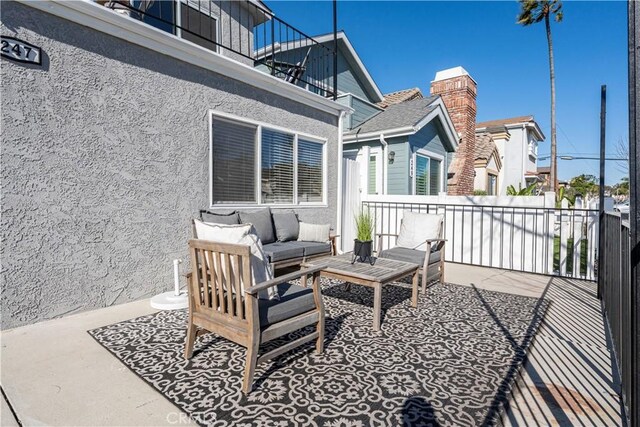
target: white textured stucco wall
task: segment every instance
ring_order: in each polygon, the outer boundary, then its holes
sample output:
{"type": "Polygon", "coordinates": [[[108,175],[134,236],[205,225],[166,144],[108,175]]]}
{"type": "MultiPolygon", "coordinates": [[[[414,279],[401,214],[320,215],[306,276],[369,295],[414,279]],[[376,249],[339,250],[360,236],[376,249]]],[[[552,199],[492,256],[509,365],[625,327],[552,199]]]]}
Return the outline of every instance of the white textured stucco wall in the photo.
{"type": "MultiPolygon", "coordinates": [[[[525,173],[530,172],[537,172],[537,158],[529,154],[529,144],[536,144],[536,139],[532,131],[527,131],[527,137],[526,158],[525,173]]],[[[534,150],[535,152],[535,147],[534,150]]]]}
{"type": "Polygon", "coordinates": [[[1,32],[41,47],[45,58],[41,67],[1,60],[2,193],[1,197],[2,329],[6,329],[79,311],[141,299],[172,287],[172,258],[187,258],[187,241],[190,236],[189,220],[208,203],[208,154],[209,134],[206,110],[210,108],[328,138],[329,208],[299,208],[302,220],[335,224],[337,193],[337,117],[242,83],[14,2],[2,2],[1,32]]]}
{"type": "Polygon", "coordinates": [[[517,191],[520,186],[525,187],[524,176],[524,170],[523,172],[526,152],[526,139],[523,139],[523,135],[522,128],[509,128],[510,138],[505,144],[505,156],[503,160],[503,169],[505,170],[502,187],[503,187],[506,195],[506,187],[513,185],[517,191]]]}
{"type": "Polygon", "coordinates": [[[474,190],[481,191],[487,191],[487,174],[486,167],[474,167],[475,174],[474,181],[474,190]]]}

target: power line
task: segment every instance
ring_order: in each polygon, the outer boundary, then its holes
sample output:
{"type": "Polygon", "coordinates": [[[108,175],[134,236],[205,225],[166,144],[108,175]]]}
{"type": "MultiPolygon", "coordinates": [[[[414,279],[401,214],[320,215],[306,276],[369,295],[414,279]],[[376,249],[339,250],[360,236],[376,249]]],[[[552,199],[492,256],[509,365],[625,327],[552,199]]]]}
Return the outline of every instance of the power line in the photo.
{"type": "MultiPolygon", "coordinates": [[[[564,131],[556,121],[556,125],[561,132],[564,136],[566,140],[577,153],[578,150],[576,146],[575,146],[569,138],[565,131],[564,131]]],[[[595,176],[599,176],[599,172],[594,169],[592,165],[589,164],[586,160],[582,160],[582,161],[587,167],[593,171],[595,176]]]]}

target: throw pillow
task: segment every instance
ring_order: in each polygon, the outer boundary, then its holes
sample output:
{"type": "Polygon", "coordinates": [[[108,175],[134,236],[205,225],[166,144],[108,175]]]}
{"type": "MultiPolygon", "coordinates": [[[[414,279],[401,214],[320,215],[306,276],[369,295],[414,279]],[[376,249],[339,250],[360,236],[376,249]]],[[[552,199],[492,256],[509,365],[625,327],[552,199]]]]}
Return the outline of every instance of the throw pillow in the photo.
{"type": "MultiPolygon", "coordinates": [[[[214,224],[208,224],[198,220],[194,220],[197,238],[199,239],[222,243],[240,244],[250,246],[251,256],[252,283],[247,285],[241,282],[241,288],[244,293],[245,286],[252,286],[267,280],[273,279],[273,275],[270,268],[260,240],[256,234],[255,230],[251,224],[228,225],[214,224]]],[[[275,286],[259,294],[259,298],[265,299],[269,299],[278,297],[277,290],[275,286]]],[[[233,269],[237,268],[235,258],[232,258],[233,269]]],[[[222,271],[227,274],[225,265],[222,265],[222,271]]],[[[215,264],[213,268],[220,269],[215,264]]]]}
{"type": "Polygon", "coordinates": [[[240,222],[244,224],[249,223],[254,226],[258,236],[263,244],[273,243],[276,240],[273,228],[270,209],[268,208],[254,211],[239,211],[240,222]]]}
{"type": "Polygon", "coordinates": [[[437,214],[418,213],[410,211],[404,211],[401,228],[397,239],[396,246],[425,251],[427,250],[425,241],[428,239],[435,239],[440,237],[441,228],[443,220],[443,215],[437,214]]]}
{"type": "Polygon", "coordinates": [[[278,242],[284,242],[298,239],[299,231],[299,222],[297,216],[294,212],[289,212],[275,213],[275,211],[272,215],[276,235],[278,242]]]}
{"type": "Polygon", "coordinates": [[[224,224],[231,225],[240,224],[239,216],[237,212],[234,212],[226,214],[216,213],[208,211],[201,211],[201,220],[206,223],[224,224]]]}
{"type": "Polygon", "coordinates": [[[329,241],[330,224],[312,224],[300,222],[299,227],[298,241],[319,242],[325,243],[329,241]]]}

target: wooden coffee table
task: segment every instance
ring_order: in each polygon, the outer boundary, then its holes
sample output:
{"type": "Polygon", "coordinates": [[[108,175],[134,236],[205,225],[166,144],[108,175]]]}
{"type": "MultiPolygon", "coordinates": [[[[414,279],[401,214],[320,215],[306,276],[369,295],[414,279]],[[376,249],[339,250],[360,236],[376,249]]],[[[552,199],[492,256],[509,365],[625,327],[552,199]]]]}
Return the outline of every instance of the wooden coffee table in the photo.
{"type": "Polygon", "coordinates": [[[346,282],[374,288],[374,304],[373,331],[379,331],[381,320],[381,304],[382,286],[412,274],[412,296],[411,303],[412,307],[417,307],[418,293],[418,277],[421,267],[416,264],[377,257],[374,264],[357,262],[351,264],[351,253],[341,255],[323,258],[304,263],[302,267],[310,267],[316,265],[325,265],[320,276],[341,280],[346,282]]]}

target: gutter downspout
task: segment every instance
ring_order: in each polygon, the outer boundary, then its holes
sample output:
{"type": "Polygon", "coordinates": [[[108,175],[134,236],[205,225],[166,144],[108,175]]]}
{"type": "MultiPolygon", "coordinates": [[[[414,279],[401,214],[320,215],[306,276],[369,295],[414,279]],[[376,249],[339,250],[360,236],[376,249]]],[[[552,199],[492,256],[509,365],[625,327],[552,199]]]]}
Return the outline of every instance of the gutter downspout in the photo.
{"type": "MultiPolygon", "coordinates": [[[[344,166],[343,151],[343,121],[347,113],[346,111],[341,111],[339,116],[338,125],[338,163],[337,190],[337,210],[336,233],[340,237],[342,234],[342,225],[343,217],[342,219],[343,197],[343,170],[344,166]]],[[[336,247],[339,252],[342,252],[341,248],[342,242],[341,238],[338,237],[340,244],[336,244],[336,247]]]]}
{"type": "Polygon", "coordinates": [[[379,140],[383,147],[383,158],[381,162],[382,172],[382,181],[383,187],[382,192],[385,196],[387,193],[387,185],[388,187],[387,178],[387,174],[388,144],[384,137],[384,133],[381,133],[379,139],[379,140]]]}

